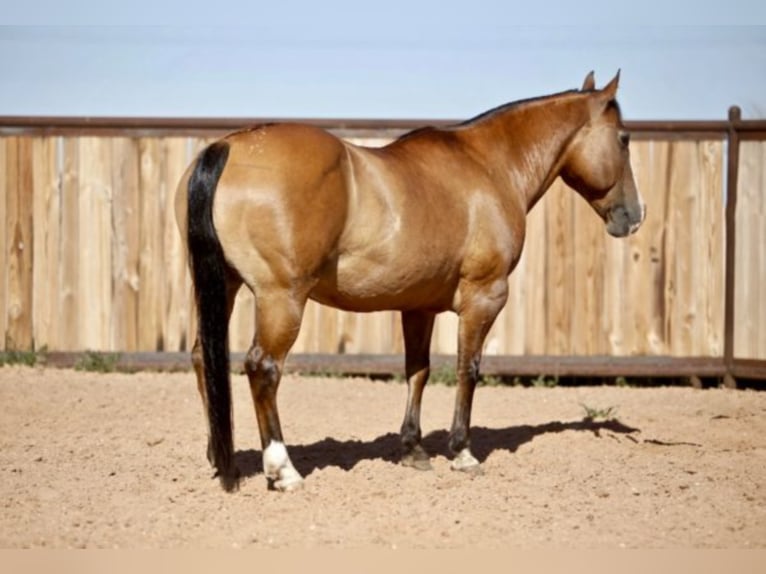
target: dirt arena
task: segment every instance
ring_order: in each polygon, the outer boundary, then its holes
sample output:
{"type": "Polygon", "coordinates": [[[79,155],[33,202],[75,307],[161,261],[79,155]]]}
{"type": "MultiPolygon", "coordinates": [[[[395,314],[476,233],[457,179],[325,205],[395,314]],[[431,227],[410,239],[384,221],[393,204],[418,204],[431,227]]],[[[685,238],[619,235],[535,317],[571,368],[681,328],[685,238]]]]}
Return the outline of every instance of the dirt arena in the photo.
{"type": "Polygon", "coordinates": [[[300,491],[284,494],[268,490],[261,469],[259,440],[245,377],[234,377],[237,460],[246,478],[237,493],[227,495],[219,488],[206,461],[204,421],[192,374],[99,374],[41,368],[0,367],[0,505],[0,548],[230,548],[235,547],[318,548],[766,548],[766,393],[751,391],[600,387],[554,388],[482,387],[477,391],[473,419],[473,451],[483,463],[484,473],[474,477],[451,471],[445,447],[455,389],[441,385],[428,386],[424,398],[423,428],[434,469],[425,473],[397,465],[398,432],[407,392],[404,383],[286,376],[279,391],[282,420],[292,459],[307,481],[300,491]],[[586,409],[612,411],[613,421],[587,420],[586,409]]]}

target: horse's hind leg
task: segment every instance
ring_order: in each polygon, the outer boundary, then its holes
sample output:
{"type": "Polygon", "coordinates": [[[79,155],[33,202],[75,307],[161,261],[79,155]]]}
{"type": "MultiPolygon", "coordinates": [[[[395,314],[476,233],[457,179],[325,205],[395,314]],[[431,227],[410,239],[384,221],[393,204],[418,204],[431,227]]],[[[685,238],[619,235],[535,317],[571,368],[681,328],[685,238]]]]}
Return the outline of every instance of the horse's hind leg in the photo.
{"type": "MultiPolygon", "coordinates": [[[[201,344],[199,336],[196,336],[192,349],[192,364],[196,375],[197,381],[198,391],[202,400],[203,408],[206,418],[208,413],[206,388],[205,382],[203,356],[201,344]]],[[[229,272],[226,277],[227,291],[227,316],[222,320],[229,321],[234,307],[236,296],[242,284],[242,280],[233,272],[229,272]]],[[[212,452],[210,442],[208,438],[207,457],[210,463],[213,464],[212,452]]]]}
{"type": "Polygon", "coordinates": [[[403,311],[402,320],[405,348],[405,368],[408,385],[408,393],[407,404],[403,423],[401,429],[402,453],[401,464],[421,470],[430,470],[431,466],[428,455],[421,445],[420,413],[422,394],[429,376],[430,362],[430,343],[435,317],[433,313],[410,311],[403,311]]]}
{"type": "Polygon", "coordinates": [[[286,291],[265,295],[259,293],[256,297],[256,332],[253,344],[246,356],[245,367],[252,393],[263,449],[263,470],[271,486],[282,491],[292,490],[302,485],[302,477],[295,469],[288,455],[282,434],[276,399],[285,359],[298,334],[306,298],[296,299],[286,291]]]}

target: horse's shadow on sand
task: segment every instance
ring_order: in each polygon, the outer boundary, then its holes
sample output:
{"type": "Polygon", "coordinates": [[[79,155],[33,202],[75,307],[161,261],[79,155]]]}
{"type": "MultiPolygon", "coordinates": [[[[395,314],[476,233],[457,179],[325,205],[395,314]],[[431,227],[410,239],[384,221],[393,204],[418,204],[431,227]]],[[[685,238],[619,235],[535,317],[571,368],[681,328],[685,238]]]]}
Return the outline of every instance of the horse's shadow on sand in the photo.
{"type": "MultiPolygon", "coordinates": [[[[348,471],[363,460],[381,460],[393,463],[399,462],[401,455],[401,446],[399,434],[388,433],[369,441],[354,440],[340,441],[329,437],[311,444],[288,446],[291,459],[296,469],[304,476],[310,475],[313,471],[334,466],[348,471]]],[[[531,441],[538,436],[566,431],[590,432],[599,437],[603,431],[630,436],[641,431],[615,420],[597,421],[586,418],[580,421],[566,422],[552,422],[539,425],[526,425],[495,429],[474,426],[471,431],[471,449],[481,463],[494,451],[505,450],[513,453],[522,445],[531,441]]],[[[262,473],[262,452],[251,449],[237,452],[235,460],[242,476],[247,477],[262,473]]],[[[421,443],[431,457],[440,456],[451,457],[447,447],[448,433],[445,429],[429,433],[421,443]]]]}

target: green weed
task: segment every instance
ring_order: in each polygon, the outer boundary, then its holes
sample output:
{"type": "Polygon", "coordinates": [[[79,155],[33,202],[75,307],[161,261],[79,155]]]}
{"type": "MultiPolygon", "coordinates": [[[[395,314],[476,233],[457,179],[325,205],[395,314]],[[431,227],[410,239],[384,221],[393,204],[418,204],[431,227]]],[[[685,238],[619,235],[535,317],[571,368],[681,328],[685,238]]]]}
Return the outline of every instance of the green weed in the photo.
{"type": "Polygon", "coordinates": [[[444,364],[436,368],[432,368],[430,372],[429,381],[436,383],[440,383],[449,386],[456,386],[458,381],[455,368],[452,365],[444,364]]]}
{"type": "Polygon", "coordinates": [[[117,364],[120,357],[120,353],[104,353],[92,351],[85,351],[84,355],[75,363],[74,370],[103,373],[109,373],[117,370],[117,364]]]}
{"type": "Polygon", "coordinates": [[[537,378],[531,380],[531,384],[533,387],[550,388],[558,386],[559,382],[558,376],[552,377],[548,377],[544,374],[540,374],[537,378]]]}
{"type": "Polygon", "coordinates": [[[616,407],[612,406],[605,408],[596,408],[580,403],[581,407],[584,409],[585,415],[585,420],[592,421],[607,421],[615,419],[616,411],[616,407]]]}
{"type": "Polygon", "coordinates": [[[489,386],[491,387],[504,385],[505,383],[501,377],[492,375],[482,375],[480,380],[480,384],[484,386],[489,386]]]}
{"type": "Polygon", "coordinates": [[[30,351],[12,350],[0,352],[0,366],[9,365],[16,365],[33,366],[40,365],[45,363],[45,356],[46,348],[41,348],[43,349],[30,351]]]}

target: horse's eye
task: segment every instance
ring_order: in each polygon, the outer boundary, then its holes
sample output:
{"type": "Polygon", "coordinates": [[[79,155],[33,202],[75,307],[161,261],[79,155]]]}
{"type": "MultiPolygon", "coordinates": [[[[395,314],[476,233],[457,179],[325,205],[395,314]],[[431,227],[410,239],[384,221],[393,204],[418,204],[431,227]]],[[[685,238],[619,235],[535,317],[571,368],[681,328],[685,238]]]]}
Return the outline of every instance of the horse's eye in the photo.
{"type": "Polygon", "coordinates": [[[619,140],[622,146],[627,147],[629,143],[630,139],[630,135],[629,133],[625,131],[621,131],[618,135],[619,140]]]}

